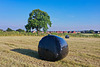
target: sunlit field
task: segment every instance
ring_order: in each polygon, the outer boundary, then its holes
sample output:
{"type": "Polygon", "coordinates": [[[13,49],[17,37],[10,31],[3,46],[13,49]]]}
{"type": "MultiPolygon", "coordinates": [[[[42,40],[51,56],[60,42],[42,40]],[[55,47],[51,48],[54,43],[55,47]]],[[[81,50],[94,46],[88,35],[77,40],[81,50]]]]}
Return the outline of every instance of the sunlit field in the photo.
{"type": "Polygon", "coordinates": [[[42,37],[38,36],[0,36],[0,67],[100,67],[100,38],[85,38],[75,37],[71,37],[68,39],[66,39],[63,37],[67,42],[69,46],[69,52],[68,54],[64,59],[54,62],[49,61],[41,60],[38,55],[38,44],[42,37]]]}

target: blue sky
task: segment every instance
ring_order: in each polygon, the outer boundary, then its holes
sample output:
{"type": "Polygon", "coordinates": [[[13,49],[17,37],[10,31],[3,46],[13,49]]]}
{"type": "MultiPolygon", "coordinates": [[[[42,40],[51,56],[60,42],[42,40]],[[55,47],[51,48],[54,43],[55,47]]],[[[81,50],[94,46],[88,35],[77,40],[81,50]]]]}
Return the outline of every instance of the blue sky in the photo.
{"type": "Polygon", "coordinates": [[[0,29],[4,29],[5,30],[9,27],[15,30],[21,28],[21,29],[25,29],[25,27],[24,27],[27,23],[27,22],[29,15],[30,12],[35,9],[39,9],[43,11],[47,12],[51,19],[52,23],[53,23],[51,28],[49,28],[50,31],[59,30],[63,31],[64,30],[68,31],[69,30],[89,30],[91,29],[96,30],[100,30],[100,0],[0,0],[0,29]]]}

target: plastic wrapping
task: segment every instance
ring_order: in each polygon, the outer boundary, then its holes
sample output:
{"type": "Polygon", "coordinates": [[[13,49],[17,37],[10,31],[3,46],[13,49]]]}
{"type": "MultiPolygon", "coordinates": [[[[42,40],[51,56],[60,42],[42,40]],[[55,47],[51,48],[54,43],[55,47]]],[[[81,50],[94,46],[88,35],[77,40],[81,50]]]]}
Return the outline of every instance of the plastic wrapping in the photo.
{"type": "Polygon", "coordinates": [[[68,45],[66,41],[62,38],[54,35],[50,35],[43,37],[40,41],[38,47],[38,53],[41,59],[52,61],[60,60],[61,59],[65,57],[66,57],[66,56],[68,53],[68,45]]]}
{"type": "Polygon", "coordinates": [[[68,34],[67,36],[66,34],[65,38],[69,38],[68,34]]]}

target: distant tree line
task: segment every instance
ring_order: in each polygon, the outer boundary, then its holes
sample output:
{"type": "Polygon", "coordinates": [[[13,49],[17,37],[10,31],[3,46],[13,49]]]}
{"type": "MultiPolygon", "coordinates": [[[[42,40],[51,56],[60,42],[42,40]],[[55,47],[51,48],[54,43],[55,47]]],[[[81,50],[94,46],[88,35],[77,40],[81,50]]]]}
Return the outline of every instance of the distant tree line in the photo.
{"type": "Polygon", "coordinates": [[[95,33],[95,31],[93,30],[84,30],[86,31],[81,31],[81,33],[95,33]]]}
{"type": "Polygon", "coordinates": [[[8,32],[16,31],[20,32],[24,32],[26,31],[22,29],[12,30],[11,28],[7,28],[6,31],[5,31],[2,29],[0,29],[0,32],[8,32]]]}
{"type": "MultiPolygon", "coordinates": [[[[28,32],[26,29],[26,31],[22,29],[12,30],[11,28],[7,28],[5,31],[2,29],[0,29],[0,32],[10,32],[14,31],[23,32],[28,32]]],[[[85,31],[80,31],[80,33],[100,33],[100,31],[88,30],[83,30],[85,31]]],[[[30,32],[32,32],[31,30],[30,32]]],[[[63,32],[62,30],[61,32],[63,32]]],[[[54,31],[53,33],[55,33],[54,31]]],[[[42,32],[42,31],[41,30],[41,32],[42,32]]],[[[52,31],[51,30],[51,32],[52,32],[52,31]]]]}

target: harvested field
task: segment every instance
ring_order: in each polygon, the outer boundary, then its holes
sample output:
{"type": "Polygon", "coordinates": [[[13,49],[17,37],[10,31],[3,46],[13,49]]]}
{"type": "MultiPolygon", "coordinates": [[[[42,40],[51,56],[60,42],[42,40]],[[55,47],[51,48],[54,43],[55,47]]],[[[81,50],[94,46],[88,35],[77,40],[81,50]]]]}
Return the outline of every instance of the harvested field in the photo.
{"type": "Polygon", "coordinates": [[[1,36],[0,39],[0,67],[100,67],[100,38],[86,38],[72,37],[68,39],[66,39],[63,37],[67,42],[69,46],[69,52],[67,56],[63,59],[59,61],[54,62],[42,60],[39,58],[37,50],[38,50],[38,44],[42,37],[36,36],[1,36]]]}

